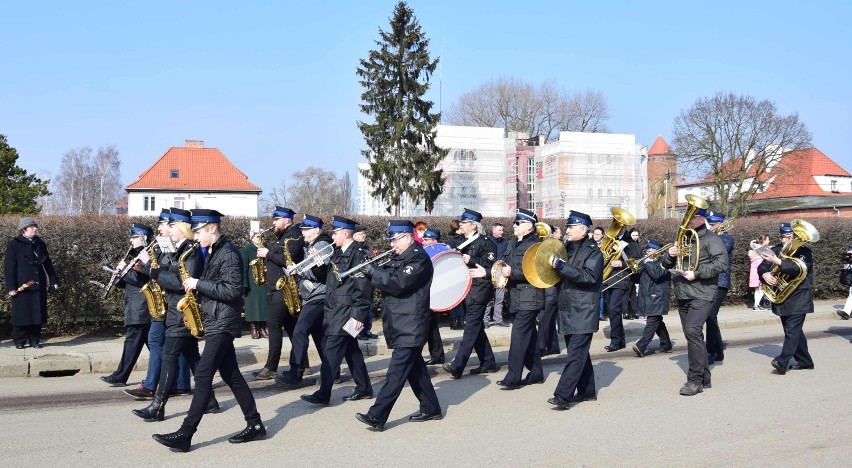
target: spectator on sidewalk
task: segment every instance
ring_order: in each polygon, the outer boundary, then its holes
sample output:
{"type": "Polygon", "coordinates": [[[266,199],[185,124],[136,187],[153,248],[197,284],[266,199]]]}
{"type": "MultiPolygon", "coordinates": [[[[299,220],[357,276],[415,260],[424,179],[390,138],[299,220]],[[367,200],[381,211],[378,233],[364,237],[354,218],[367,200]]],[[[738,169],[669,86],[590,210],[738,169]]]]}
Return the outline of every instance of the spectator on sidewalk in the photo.
{"type": "Polygon", "coordinates": [[[250,325],[251,339],[269,338],[266,323],[271,303],[266,286],[256,284],[252,276],[250,262],[258,258],[257,255],[258,245],[263,246],[260,231],[254,231],[250,233],[250,242],[241,250],[241,254],[245,271],[244,276],[245,314],[245,319],[250,325]]]}
{"type": "MultiPolygon", "coordinates": [[[[760,277],[758,273],[758,268],[764,259],[759,254],[752,249],[749,249],[748,254],[750,263],[749,286],[750,288],[754,288],[754,297],[753,310],[765,310],[766,308],[761,305],[761,303],[764,297],[764,293],[760,286],[761,284],[760,277]]],[[[768,246],[770,239],[768,235],[759,235],[756,241],[759,245],[764,247],[768,246]]]]}

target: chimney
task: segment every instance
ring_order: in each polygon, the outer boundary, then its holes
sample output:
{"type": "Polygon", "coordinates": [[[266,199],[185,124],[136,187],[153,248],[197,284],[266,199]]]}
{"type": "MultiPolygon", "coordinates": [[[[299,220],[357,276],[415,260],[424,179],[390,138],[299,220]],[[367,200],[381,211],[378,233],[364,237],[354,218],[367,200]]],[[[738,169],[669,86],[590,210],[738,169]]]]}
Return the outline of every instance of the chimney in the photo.
{"type": "Polygon", "coordinates": [[[185,147],[188,148],[204,148],[204,141],[202,140],[192,140],[186,139],[185,142],[185,147]]]}

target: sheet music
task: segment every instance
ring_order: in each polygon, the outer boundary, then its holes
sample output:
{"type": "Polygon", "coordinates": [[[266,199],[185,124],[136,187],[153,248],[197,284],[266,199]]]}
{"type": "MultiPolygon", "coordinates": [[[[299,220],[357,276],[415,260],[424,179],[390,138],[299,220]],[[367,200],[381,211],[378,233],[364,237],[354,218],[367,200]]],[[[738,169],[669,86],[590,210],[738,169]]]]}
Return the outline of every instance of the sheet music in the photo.
{"type": "Polygon", "coordinates": [[[175,246],[170,237],[164,236],[156,236],[156,240],[161,251],[165,253],[172,253],[176,252],[175,246]]]}
{"type": "Polygon", "coordinates": [[[359,335],[361,330],[355,330],[357,320],[351,317],[344,325],[342,329],[348,333],[355,339],[359,335]]]}

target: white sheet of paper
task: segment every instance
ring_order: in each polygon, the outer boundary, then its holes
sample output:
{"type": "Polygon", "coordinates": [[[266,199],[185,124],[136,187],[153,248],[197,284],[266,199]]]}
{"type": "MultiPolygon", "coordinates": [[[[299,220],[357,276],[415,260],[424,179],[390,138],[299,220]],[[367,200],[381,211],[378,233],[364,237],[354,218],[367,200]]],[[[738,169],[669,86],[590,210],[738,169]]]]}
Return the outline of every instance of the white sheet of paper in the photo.
{"type": "Polygon", "coordinates": [[[354,338],[355,338],[360,334],[360,330],[355,330],[356,324],[356,320],[352,317],[343,325],[342,329],[348,333],[354,338]]]}
{"type": "Polygon", "coordinates": [[[260,221],[258,220],[250,220],[250,232],[260,232],[260,221]]]}
{"type": "Polygon", "coordinates": [[[173,253],[177,251],[174,244],[169,237],[165,236],[158,236],[156,237],[158,245],[162,252],[167,253],[173,253]]]}

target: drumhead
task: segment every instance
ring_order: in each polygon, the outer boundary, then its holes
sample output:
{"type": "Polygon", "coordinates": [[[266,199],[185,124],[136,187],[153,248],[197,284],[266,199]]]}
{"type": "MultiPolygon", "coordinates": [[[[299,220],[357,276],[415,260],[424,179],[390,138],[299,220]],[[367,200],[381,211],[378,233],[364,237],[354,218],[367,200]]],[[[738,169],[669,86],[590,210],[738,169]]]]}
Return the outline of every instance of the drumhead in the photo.
{"type": "Polygon", "coordinates": [[[472,281],[468,274],[468,269],[462,258],[462,254],[457,251],[448,248],[436,253],[432,258],[434,272],[430,290],[430,308],[436,312],[446,312],[459,305],[469,292],[472,281]]]}

